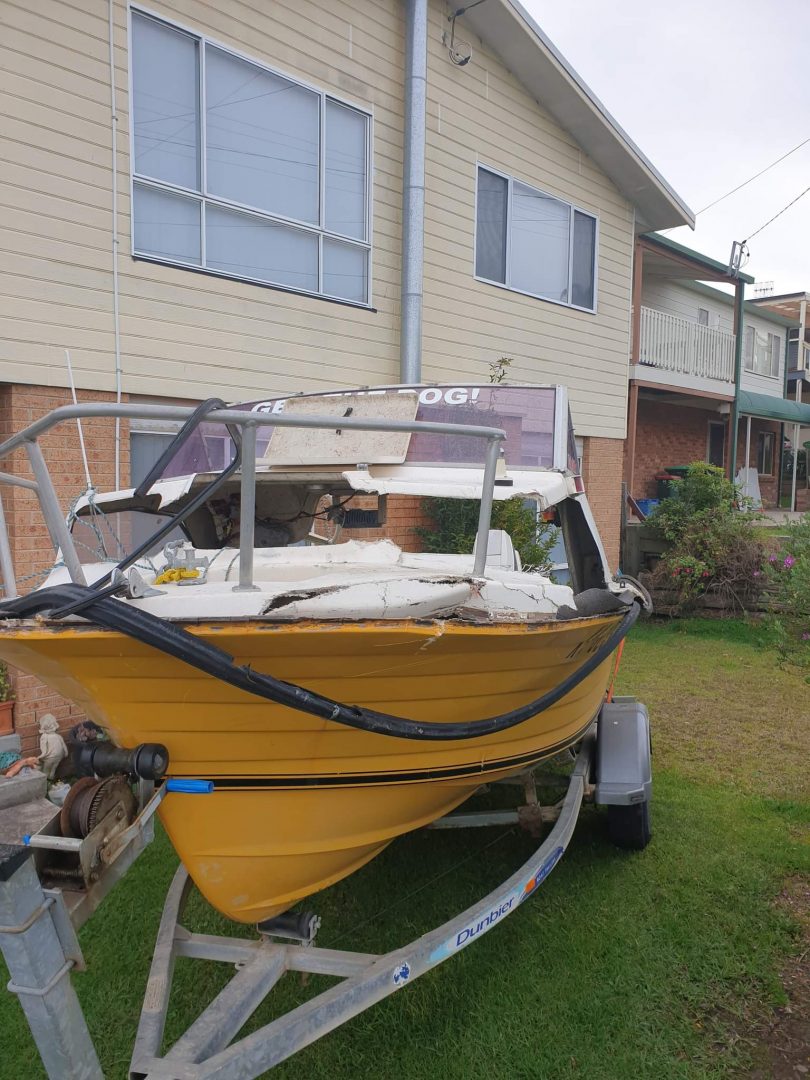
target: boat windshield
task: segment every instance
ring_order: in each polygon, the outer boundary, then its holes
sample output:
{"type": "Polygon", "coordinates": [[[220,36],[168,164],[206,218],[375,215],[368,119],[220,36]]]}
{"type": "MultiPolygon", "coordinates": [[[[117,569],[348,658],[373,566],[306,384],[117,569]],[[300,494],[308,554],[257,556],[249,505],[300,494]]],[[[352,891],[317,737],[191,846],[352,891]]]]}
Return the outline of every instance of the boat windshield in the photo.
{"type": "MultiPolygon", "coordinates": [[[[502,428],[506,433],[503,454],[507,468],[523,470],[547,470],[554,467],[557,406],[557,389],[552,386],[541,387],[487,384],[483,385],[441,385],[418,387],[389,387],[274,398],[232,406],[266,415],[269,422],[258,429],[257,458],[263,458],[273,431],[272,417],[282,412],[289,401],[303,397],[336,398],[336,413],[344,411],[347,398],[419,392],[416,420],[502,428]]],[[[225,425],[214,422],[202,423],[178,450],[163,472],[163,479],[203,472],[220,471],[234,457],[234,446],[225,425]]],[[[405,463],[426,466],[483,466],[487,444],[483,440],[416,432],[411,436],[405,463]]],[[[556,458],[571,467],[571,456],[566,447],[556,458]]],[[[560,437],[565,441],[569,434],[566,426],[560,437]]]]}

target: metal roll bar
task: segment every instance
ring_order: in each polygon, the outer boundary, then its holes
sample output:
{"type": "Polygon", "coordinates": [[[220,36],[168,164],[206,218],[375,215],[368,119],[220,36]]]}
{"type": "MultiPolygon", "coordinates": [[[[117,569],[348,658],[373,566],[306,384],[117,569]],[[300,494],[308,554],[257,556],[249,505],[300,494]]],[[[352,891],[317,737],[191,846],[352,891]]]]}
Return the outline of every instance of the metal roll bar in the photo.
{"type": "MultiPolygon", "coordinates": [[[[482,439],[487,441],[473,569],[474,576],[484,576],[500,443],[507,437],[504,430],[492,427],[412,420],[397,420],[334,416],[263,414],[226,408],[209,413],[206,419],[237,427],[242,431],[243,457],[240,473],[240,494],[242,514],[252,518],[255,505],[256,463],[255,452],[257,427],[293,427],[315,429],[350,429],[371,431],[437,434],[482,439]]],[[[59,503],[38,439],[60,423],[88,418],[187,421],[195,412],[194,408],[169,405],[146,405],[89,403],[59,407],[0,443],[0,462],[19,449],[25,449],[34,475],[34,481],[0,471],[0,483],[24,488],[36,493],[55,550],[61,552],[71,580],[80,585],[87,585],[83,569],[59,503]]],[[[3,576],[6,599],[17,595],[13,562],[3,508],[0,500],[0,570],[3,576]]],[[[252,529],[240,530],[240,572],[237,590],[253,589],[254,534],[252,529]]]]}

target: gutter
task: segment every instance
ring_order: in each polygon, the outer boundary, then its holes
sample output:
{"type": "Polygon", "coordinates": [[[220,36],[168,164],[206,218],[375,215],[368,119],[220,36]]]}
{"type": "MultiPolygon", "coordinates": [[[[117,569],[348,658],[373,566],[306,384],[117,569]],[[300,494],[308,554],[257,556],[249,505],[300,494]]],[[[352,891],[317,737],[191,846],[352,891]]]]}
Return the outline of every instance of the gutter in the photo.
{"type": "Polygon", "coordinates": [[[406,36],[404,103],[404,145],[402,235],[400,360],[400,382],[404,384],[421,383],[422,315],[424,246],[425,171],[428,0],[405,0],[406,36]]]}

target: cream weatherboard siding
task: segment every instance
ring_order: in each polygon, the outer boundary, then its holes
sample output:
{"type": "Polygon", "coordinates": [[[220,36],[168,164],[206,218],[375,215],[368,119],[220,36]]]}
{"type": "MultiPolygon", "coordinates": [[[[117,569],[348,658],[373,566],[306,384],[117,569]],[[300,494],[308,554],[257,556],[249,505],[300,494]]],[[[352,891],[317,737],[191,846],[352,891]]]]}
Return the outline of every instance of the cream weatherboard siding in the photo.
{"type": "MultiPolygon", "coordinates": [[[[118,117],[120,327],[124,391],[143,395],[202,398],[215,394],[234,399],[352,383],[366,384],[397,380],[402,136],[402,17],[397,0],[364,3],[361,19],[356,4],[302,0],[275,3],[155,2],[143,7],[372,112],[375,161],[373,184],[374,311],[131,258],[127,6],[118,0],[114,7],[118,117]]],[[[111,236],[111,140],[107,4],[40,0],[35,9],[1,0],[4,29],[0,45],[4,100],[0,155],[0,215],[2,335],[0,376],[5,380],[58,385],[65,382],[63,349],[69,347],[81,386],[114,388],[114,357],[111,236]]]]}
{"type": "MultiPolygon", "coordinates": [[[[424,375],[429,379],[487,378],[489,362],[505,355],[513,360],[508,377],[515,382],[560,382],[569,385],[575,428],[580,435],[625,438],[633,233],[633,209],[607,178],[522,87],[503,64],[474,37],[471,63],[457,68],[449,60],[441,38],[447,25],[445,5],[434,3],[430,7],[424,327],[424,375]],[[479,161],[599,216],[597,308],[596,315],[528,296],[473,279],[476,167],[479,161]]],[[[458,34],[471,39],[460,20],[458,34]]]]}
{"type": "MultiPolygon", "coordinates": [[[[463,69],[452,66],[440,39],[447,24],[445,6],[433,2],[430,11],[423,377],[430,380],[486,379],[490,361],[509,356],[512,381],[561,381],[569,384],[578,434],[623,439],[625,435],[633,214],[630,204],[486,48],[473,37],[473,60],[463,69]],[[475,181],[478,160],[574,203],[599,216],[597,313],[585,313],[473,280],[475,181]]],[[[398,380],[404,25],[401,0],[274,0],[272,6],[256,0],[158,0],[143,7],[373,113],[372,311],[131,258],[127,6],[114,0],[118,131],[119,271],[120,339],[124,393],[172,398],[241,397],[398,380]]],[[[99,0],[40,0],[34,5],[1,0],[0,51],[0,380],[40,385],[65,386],[64,348],[70,348],[79,386],[107,391],[115,387],[111,211],[112,187],[107,5],[99,0]]]]}
{"type": "Polygon", "coordinates": [[[730,334],[733,329],[733,299],[729,296],[728,303],[718,295],[712,296],[691,289],[686,285],[659,277],[652,277],[644,279],[642,291],[642,302],[644,306],[650,307],[694,322],[698,322],[698,308],[709,310],[709,327],[730,334]]]}

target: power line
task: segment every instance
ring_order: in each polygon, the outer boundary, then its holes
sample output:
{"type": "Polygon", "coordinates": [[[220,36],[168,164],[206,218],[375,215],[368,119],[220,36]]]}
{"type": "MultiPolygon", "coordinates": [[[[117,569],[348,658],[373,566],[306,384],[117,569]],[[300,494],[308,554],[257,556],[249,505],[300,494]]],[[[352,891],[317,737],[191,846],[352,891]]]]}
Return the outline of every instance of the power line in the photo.
{"type": "Polygon", "coordinates": [[[742,244],[746,244],[751,239],[762,231],[810,191],[810,187],[807,187],[776,214],[751,234],[742,244]]]}
{"type": "Polygon", "coordinates": [[[712,202],[696,213],[700,215],[740,190],[761,176],[810,142],[810,136],[786,153],[733,189],[712,202]]]}

